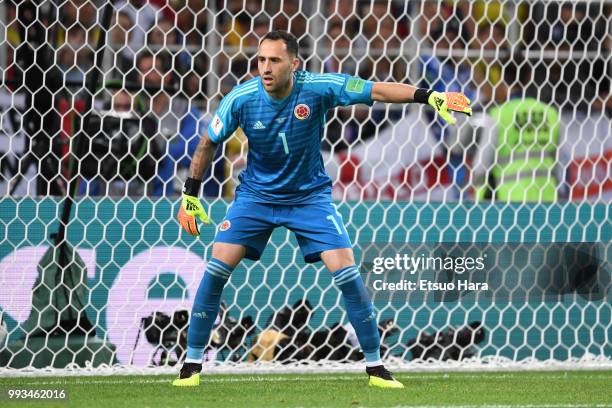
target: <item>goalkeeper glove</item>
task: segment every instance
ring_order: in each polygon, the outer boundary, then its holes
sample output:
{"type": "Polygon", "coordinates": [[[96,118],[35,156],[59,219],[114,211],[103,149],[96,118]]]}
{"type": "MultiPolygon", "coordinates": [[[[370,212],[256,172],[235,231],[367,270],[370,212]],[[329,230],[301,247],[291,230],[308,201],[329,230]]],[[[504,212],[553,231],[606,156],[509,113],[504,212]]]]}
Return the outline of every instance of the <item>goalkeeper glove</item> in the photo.
{"type": "Polygon", "coordinates": [[[197,217],[204,223],[209,224],[210,220],[203,207],[200,201],[197,197],[200,189],[201,181],[190,178],[188,178],[185,183],[183,190],[182,201],[177,218],[182,228],[190,234],[194,236],[199,236],[200,232],[197,223],[197,217]]]}
{"type": "Polygon", "coordinates": [[[424,89],[417,89],[414,98],[415,102],[426,103],[433,107],[438,113],[448,124],[456,124],[456,119],[451,115],[451,111],[464,113],[470,117],[472,114],[472,110],[470,106],[470,101],[464,94],[457,92],[447,92],[443,93],[424,89]]]}

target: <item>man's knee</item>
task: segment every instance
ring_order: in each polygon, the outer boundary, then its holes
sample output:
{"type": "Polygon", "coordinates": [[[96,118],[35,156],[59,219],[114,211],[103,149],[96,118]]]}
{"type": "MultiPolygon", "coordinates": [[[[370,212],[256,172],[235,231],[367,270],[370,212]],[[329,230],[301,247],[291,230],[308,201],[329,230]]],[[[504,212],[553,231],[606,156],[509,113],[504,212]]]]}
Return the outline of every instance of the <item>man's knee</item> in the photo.
{"type": "Polygon", "coordinates": [[[212,252],[212,257],[224,263],[233,268],[243,259],[246,253],[246,248],[242,245],[219,242],[214,242],[212,252]]]}
{"type": "Polygon", "coordinates": [[[355,261],[352,248],[342,248],[340,249],[328,250],[321,253],[321,258],[328,270],[332,273],[340,269],[345,268],[349,266],[355,265],[355,261]]]}

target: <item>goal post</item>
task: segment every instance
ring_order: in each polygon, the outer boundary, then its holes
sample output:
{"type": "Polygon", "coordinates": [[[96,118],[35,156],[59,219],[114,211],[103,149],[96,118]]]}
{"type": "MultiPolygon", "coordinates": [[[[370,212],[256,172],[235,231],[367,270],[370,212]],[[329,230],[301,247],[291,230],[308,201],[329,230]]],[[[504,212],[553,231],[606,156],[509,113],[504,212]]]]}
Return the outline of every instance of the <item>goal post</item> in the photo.
{"type": "MultiPolygon", "coordinates": [[[[204,184],[204,201],[213,222],[197,240],[183,233],[175,219],[182,185],[198,139],[225,93],[256,73],[258,39],[270,29],[288,29],[299,38],[301,67],[315,72],[341,72],[371,80],[402,82],[433,89],[464,92],[473,102],[474,116],[459,118],[457,126],[445,126],[429,108],[413,104],[358,106],[329,110],[321,149],[325,166],[332,179],[334,202],[352,240],[362,276],[373,297],[382,336],[384,359],[393,369],[609,368],[611,364],[612,142],[610,109],[612,1],[430,1],[328,0],[320,2],[270,1],[171,1],[51,0],[36,2],[11,0],[0,3],[0,334],[0,372],[13,375],[71,369],[95,372],[169,372],[183,357],[188,314],[211,251],[216,229],[222,222],[247,159],[248,140],[241,129],[219,148],[204,184]],[[52,236],[61,228],[65,197],[79,179],[65,234],[67,259],[61,261],[52,236]],[[104,32],[103,9],[113,7],[110,29],[104,32]],[[85,85],[96,66],[101,77],[93,87],[85,85]],[[82,135],[84,154],[75,150],[75,136],[82,135]]],[[[320,264],[305,264],[293,234],[277,228],[259,262],[244,261],[236,268],[224,291],[222,309],[205,356],[209,371],[312,371],[360,369],[360,351],[330,273],[320,264]]]]}

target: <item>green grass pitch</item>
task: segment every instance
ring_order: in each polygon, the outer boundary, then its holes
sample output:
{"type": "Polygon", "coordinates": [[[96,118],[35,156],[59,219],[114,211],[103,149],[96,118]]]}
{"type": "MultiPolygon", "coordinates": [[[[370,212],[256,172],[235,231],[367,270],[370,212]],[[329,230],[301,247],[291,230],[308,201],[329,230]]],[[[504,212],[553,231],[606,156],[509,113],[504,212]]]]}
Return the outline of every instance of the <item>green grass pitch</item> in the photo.
{"type": "Polygon", "coordinates": [[[0,389],[4,395],[0,399],[0,407],[99,407],[103,408],[136,407],[358,407],[508,407],[553,407],[557,408],[596,407],[612,407],[612,371],[590,371],[492,372],[436,373],[399,373],[395,376],[407,386],[402,390],[381,390],[368,388],[365,374],[335,374],[204,375],[199,388],[176,388],[170,386],[171,376],[21,377],[0,378],[0,389]],[[67,389],[68,400],[52,403],[48,401],[8,402],[6,394],[10,388],[67,389]]]}

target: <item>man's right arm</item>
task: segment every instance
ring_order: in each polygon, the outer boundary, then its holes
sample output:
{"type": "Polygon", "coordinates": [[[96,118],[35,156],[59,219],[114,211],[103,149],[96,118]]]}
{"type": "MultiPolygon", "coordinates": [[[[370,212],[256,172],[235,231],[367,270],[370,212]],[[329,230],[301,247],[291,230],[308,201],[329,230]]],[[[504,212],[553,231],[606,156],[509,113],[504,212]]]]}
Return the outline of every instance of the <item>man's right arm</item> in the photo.
{"type": "Polygon", "coordinates": [[[199,199],[202,181],[205,173],[211,165],[217,146],[210,138],[206,130],[202,136],[194,153],[190,167],[190,176],[185,182],[183,190],[181,207],[179,211],[178,218],[180,225],[189,233],[194,236],[200,235],[197,219],[198,218],[205,223],[210,223],[210,220],[203,207],[199,199]]]}
{"type": "Polygon", "coordinates": [[[194,153],[190,167],[190,178],[201,181],[203,179],[204,175],[211,165],[217,148],[217,144],[213,143],[209,136],[207,131],[205,131],[200,140],[194,153]]]}
{"type": "Polygon", "coordinates": [[[208,126],[208,130],[204,131],[194,153],[190,166],[190,175],[185,182],[183,189],[182,202],[178,217],[179,223],[190,234],[196,236],[201,235],[197,223],[197,217],[206,224],[211,222],[199,199],[202,181],[204,175],[211,165],[218,145],[233,133],[238,126],[238,120],[233,110],[235,101],[238,96],[245,95],[256,91],[256,87],[252,85],[247,89],[238,90],[236,88],[222,100],[217,111],[208,126]]]}

